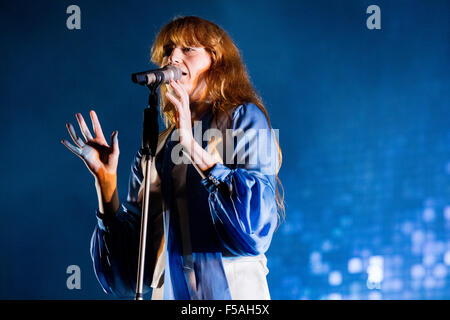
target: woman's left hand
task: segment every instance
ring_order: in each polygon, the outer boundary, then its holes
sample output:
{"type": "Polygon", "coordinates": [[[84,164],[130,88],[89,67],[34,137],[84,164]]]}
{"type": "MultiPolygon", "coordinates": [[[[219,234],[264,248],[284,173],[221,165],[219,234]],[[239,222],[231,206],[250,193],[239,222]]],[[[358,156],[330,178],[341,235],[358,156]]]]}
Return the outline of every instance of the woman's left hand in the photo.
{"type": "Polygon", "coordinates": [[[192,146],[194,140],[192,132],[192,124],[190,107],[189,96],[188,92],[184,88],[177,79],[177,81],[170,80],[169,84],[173,91],[179,97],[177,97],[168,91],[166,94],[167,97],[175,107],[176,121],[176,126],[179,131],[180,142],[184,148],[185,148],[189,151],[192,146]]]}

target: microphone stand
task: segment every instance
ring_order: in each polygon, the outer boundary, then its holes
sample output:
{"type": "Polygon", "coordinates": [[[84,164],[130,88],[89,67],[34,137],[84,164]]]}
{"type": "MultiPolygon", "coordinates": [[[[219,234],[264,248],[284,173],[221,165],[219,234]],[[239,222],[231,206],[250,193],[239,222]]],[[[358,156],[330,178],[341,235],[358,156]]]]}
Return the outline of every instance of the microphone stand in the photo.
{"type": "Polygon", "coordinates": [[[140,241],[139,250],[139,256],[137,274],[137,279],[135,300],[143,300],[143,290],[145,258],[147,237],[148,214],[150,197],[151,173],[151,165],[154,160],[156,152],[159,132],[158,121],[158,110],[159,102],[157,89],[164,82],[165,78],[162,72],[155,73],[156,81],[148,85],[147,86],[150,91],[148,99],[148,107],[144,109],[143,133],[142,140],[142,146],[141,151],[145,160],[144,177],[144,192],[141,215],[140,241]]]}

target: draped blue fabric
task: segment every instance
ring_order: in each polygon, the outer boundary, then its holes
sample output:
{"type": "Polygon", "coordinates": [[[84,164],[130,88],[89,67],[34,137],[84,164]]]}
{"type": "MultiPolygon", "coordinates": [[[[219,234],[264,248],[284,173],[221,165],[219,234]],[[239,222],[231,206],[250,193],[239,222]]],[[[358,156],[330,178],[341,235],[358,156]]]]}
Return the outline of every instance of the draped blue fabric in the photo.
{"type": "MultiPolygon", "coordinates": [[[[163,197],[166,201],[170,214],[165,213],[164,218],[165,225],[169,227],[167,231],[168,236],[165,275],[169,275],[170,281],[165,283],[164,292],[164,299],[181,299],[185,300],[196,299],[231,299],[224,270],[221,266],[222,252],[222,246],[215,232],[208,206],[208,193],[203,187],[198,189],[194,198],[191,191],[197,188],[188,188],[188,198],[196,201],[188,201],[189,213],[189,226],[180,226],[179,217],[180,212],[175,204],[173,181],[171,177],[172,171],[175,164],[170,160],[173,149],[178,143],[171,135],[167,140],[163,153],[156,160],[156,168],[161,179],[161,185],[163,197]],[[192,260],[196,283],[195,288],[189,287],[184,269],[189,268],[183,260],[188,257],[183,255],[182,245],[179,234],[182,227],[191,229],[188,232],[196,238],[199,234],[203,241],[191,241],[192,251],[192,260]]],[[[201,186],[201,179],[195,179],[201,176],[195,171],[195,175],[186,173],[186,186],[192,185],[201,186]]],[[[210,126],[213,114],[207,113],[202,118],[202,135],[210,126]]]]}
{"type": "MultiPolygon", "coordinates": [[[[146,269],[144,275],[146,293],[149,289],[156,259],[156,252],[164,232],[167,248],[164,275],[164,299],[231,299],[230,292],[222,262],[222,256],[247,256],[258,255],[267,251],[277,224],[277,208],[275,198],[275,181],[278,164],[278,156],[275,138],[263,112],[255,104],[244,104],[234,110],[224,129],[231,129],[235,132],[244,132],[241,136],[230,136],[228,142],[232,141],[231,157],[223,156],[224,163],[217,163],[203,180],[190,163],[187,167],[186,178],[189,226],[180,225],[178,209],[174,201],[172,173],[174,165],[170,156],[177,141],[172,141],[170,133],[163,150],[157,155],[155,165],[161,180],[161,195],[166,205],[164,213],[159,210],[149,213],[149,237],[147,242],[146,269]],[[180,234],[182,228],[189,228],[192,253],[186,256],[180,234]],[[195,277],[195,286],[188,280],[186,270],[191,270],[195,277]],[[258,157],[270,149],[267,157],[258,157]]],[[[139,189],[142,182],[141,155],[138,151],[131,172],[128,198],[116,214],[102,219],[97,211],[98,222],[91,240],[91,254],[96,275],[105,292],[115,294],[121,297],[133,297],[135,291],[138,244],[140,225],[140,205],[137,201],[139,189]]],[[[202,117],[202,134],[212,126],[213,114],[209,112],[202,117]]],[[[203,141],[202,146],[206,148],[207,141],[203,141]]]]}

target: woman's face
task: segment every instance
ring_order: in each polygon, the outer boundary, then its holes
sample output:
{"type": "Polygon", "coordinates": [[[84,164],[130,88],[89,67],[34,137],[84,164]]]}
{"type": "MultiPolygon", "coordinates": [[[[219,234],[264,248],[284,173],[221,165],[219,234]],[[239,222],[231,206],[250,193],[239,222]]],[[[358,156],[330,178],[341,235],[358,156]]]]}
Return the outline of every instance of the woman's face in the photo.
{"type": "Polygon", "coordinates": [[[164,50],[164,56],[162,64],[164,66],[169,64],[178,67],[182,72],[182,76],[179,81],[181,85],[189,95],[191,101],[197,101],[201,99],[206,87],[206,83],[203,77],[205,72],[211,67],[211,58],[209,53],[202,47],[183,47],[177,46],[175,47],[166,47],[164,50]]]}

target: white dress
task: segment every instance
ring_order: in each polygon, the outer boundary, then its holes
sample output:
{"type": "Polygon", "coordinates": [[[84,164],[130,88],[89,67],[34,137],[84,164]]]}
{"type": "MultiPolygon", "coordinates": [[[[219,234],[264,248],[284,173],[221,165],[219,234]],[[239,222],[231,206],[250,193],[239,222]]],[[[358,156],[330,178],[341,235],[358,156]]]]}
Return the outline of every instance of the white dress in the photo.
{"type": "MultiPolygon", "coordinates": [[[[266,277],[268,272],[266,255],[262,254],[261,255],[252,257],[248,256],[244,257],[226,257],[222,258],[223,265],[230,290],[232,300],[271,300],[266,277]]],[[[164,286],[161,279],[164,272],[165,251],[164,250],[158,259],[151,287],[153,287],[152,300],[163,300],[164,286]]]]}

